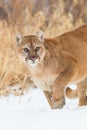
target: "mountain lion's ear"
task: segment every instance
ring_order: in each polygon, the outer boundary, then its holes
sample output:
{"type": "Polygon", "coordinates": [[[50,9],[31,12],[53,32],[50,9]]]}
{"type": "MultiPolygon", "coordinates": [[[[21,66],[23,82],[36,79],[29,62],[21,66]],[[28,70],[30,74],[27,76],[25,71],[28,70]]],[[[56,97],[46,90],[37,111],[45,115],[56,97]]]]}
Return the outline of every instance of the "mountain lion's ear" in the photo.
{"type": "Polygon", "coordinates": [[[23,36],[20,34],[16,34],[16,44],[19,45],[20,45],[23,39],[23,36]]]}
{"type": "Polygon", "coordinates": [[[44,42],[44,32],[40,31],[39,33],[38,31],[36,35],[40,42],[44,42]]]}

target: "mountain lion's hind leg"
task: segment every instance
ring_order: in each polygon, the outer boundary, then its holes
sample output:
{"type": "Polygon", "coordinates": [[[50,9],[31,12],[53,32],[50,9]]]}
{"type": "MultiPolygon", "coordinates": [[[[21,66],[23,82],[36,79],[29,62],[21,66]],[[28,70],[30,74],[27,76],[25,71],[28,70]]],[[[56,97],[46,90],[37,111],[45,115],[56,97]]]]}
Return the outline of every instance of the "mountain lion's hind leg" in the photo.
{"type": "Polygon", "coordinates": [[[86,79],[78,83],[77,86],[78,90],[77,88],[79,100],[79,106],[87,105],[87,98],[86,94],[87,86],[87,77],[86,79]]]}

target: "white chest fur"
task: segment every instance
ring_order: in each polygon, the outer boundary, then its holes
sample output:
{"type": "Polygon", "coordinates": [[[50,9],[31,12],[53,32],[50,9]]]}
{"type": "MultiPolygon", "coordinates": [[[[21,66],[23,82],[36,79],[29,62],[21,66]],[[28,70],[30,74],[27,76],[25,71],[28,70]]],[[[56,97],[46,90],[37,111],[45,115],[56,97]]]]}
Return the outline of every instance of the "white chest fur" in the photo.
{"type": "Polygon", "coordinates": [[[37,87],[43,90],[44,91],[52,91],[52,87],[54,82],[57,77],[57,75],[44,75],[46,76],[42,75],[44,76],[36,76],[32,79],[37,87]]]}

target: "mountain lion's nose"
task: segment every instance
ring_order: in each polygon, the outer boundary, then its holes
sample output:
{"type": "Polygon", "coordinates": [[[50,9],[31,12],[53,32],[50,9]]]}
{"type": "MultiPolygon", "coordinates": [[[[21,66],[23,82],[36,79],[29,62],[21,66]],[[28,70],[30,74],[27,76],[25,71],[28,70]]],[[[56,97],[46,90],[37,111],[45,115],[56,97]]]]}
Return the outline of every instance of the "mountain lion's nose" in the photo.
{"type": "Polygon", "coordinates": [[[34,55],[29,58],[33,61],[37,60],[36,59],[36,55],[35,57],[34,55]]]}

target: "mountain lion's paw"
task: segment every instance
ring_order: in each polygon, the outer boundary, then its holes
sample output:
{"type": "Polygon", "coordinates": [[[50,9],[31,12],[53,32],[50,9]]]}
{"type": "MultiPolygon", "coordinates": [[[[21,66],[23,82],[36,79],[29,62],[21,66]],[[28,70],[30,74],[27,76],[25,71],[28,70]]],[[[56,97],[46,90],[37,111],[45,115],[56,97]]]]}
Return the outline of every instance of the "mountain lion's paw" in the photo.
{"type": "Polygon", "coordinates": [[[52,109],[58,109],[56,108],[60,109],[64,107],[63,106],[65,105],[65,98],[64,97],[62,98],[57,100],[53,100],[52,98],[52,109]]]}

